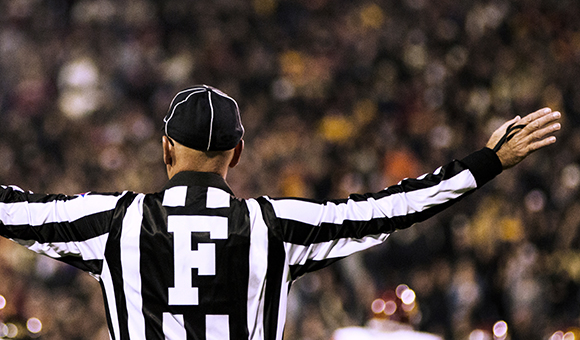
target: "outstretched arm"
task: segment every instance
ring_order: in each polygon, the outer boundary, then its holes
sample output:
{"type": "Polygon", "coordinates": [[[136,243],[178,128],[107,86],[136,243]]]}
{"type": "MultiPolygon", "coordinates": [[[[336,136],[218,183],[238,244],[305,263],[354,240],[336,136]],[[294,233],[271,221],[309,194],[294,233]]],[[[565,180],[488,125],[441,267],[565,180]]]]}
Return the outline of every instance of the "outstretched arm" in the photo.
{"type": "Polygon", "coordinates": [[[554,132],[560,129],[561,125],[558,121],[561,116],[560,112],[554,112],[549,108],[544,108],[528,115],[523,118],[517,117],[505,123],[493,133],[486,146],[491,149],[497,149],[496,153],[502,164],[503,169],[511,168],[535,151],[555,143],[557,137],[550,135],[554,132]],[[498,145],[504,135],[506,136],[504,144],[498,145]]]}
{"type": "Polygon", "coordinates": [[[49,256],[95,274],[100,274],[105,247],[110,229],[110,222],[118,201],[128,196],[126,192],[111,194],[86,194],[73,196],[34,194],[15,187],[0,186],[0,236],[8,238],[37,253],[49,256]]]}
{"type": "Polygon", "coordinates": [[[561,115],[548,109],[542,109],[522,118],[518,117],[504,124],[493,133],[485,148],[477,151],[460,160],[455,160],[437,169],[433,172],[415,179],[409,178],[402,180],[399,184],[386,188],[380,192],[361,195],[353,194],[348,199],[317,201],[294,198],[275,198],[263,197],[249,205],[258,205],[265,222],[273,236],[281,241],[290,267],[289,271],[292,278],[296,278],[306,272],[316,270],[355,252],[363,250],[385,241],[390,233],[398,229],[403,229],[422,221],[442,211],[491,180],[503,170],[514,166],[534,151],[554,143],[556,138],[548,135],[561,128],[557,121],[561,115]],[[501,139],[505,140],[494,153],[494,148],[501,139]],[[508,131],[509,126],[516,127],[508,131]],[[506,138],[501,138],[507,133],[506,138]]]}

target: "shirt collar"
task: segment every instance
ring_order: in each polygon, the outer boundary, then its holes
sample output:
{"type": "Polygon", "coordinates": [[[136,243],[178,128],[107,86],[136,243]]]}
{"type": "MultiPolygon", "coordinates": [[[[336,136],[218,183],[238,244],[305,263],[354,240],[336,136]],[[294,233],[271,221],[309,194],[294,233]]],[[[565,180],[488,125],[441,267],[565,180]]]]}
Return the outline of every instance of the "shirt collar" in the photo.
{"type": "Polygon", "coordinates": [[[226,182],[223,177],[218,174],[214,173],[206,172],[186,171],[182,171],[174,175],[165,185],[164,190],[172,187],[179,186],[198,186],[213,187],[221,189],[227,192],[232,195],[234,195],[231,189],[226,182]]]}

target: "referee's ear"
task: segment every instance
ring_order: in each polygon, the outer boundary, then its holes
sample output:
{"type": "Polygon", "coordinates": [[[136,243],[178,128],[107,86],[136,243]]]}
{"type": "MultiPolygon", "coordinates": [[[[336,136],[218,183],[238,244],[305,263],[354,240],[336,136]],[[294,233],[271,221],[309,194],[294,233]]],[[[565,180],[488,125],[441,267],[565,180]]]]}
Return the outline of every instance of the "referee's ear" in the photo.
{"type": "Polygon", "coordinates": [[[244,148],[244,140],[242,139],[236,146],[234,149],[234,153],[231,161],[230,162],[229,167],[232,168],[236,166],[239,162],[241,155],[242,152],[244,148]]]}
{"type": "Polygon", "coordinates": [[[170,142],[167,136],[163,136],[162,139],[163,157],[164,165],[169,166],[173,165],[173,158],[171,150],[173,146],[170,142]]]}

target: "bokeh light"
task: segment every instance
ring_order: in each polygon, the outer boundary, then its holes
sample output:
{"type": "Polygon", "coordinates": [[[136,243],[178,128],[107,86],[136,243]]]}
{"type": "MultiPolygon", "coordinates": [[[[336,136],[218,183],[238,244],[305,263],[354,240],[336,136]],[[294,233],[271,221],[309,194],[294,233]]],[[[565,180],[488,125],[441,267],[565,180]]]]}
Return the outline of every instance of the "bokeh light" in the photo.
{"type": "Polygon", "coordinates": [[[396,296],[400,299],[402,299],[402,295],[405,291],[409,289],[409,287],[405,284],[401,284],[397,286],[395,290],[396,296]]]}
{"type": "Polygon", "coordinates": [[[494,337],[498,339],[505,339],[508,333],[508,326],[506,322],[504,321],[499,321],[495,323],[493,327],[493,331],[494,337]]]}
{"type": "Polygon", "coordinates": [[[403,291],[400,298],[404,304],[409,305],[413,304],[415,301],[416,295],[414,291],[410,289],[407,289],[403,291]]]}
{"type": "Polygon", "coordinates": [[[397,306],[396,302],[390,300],[385,303],[384,313],[388,316],[394,315],[397,310],[397,306]]]}
{"type": "Polygon", "coordinates": [[[580,184],[580,166],[574,163],[568,165],[562,170],[561,179],[563,186],[569,189],[577,189],[580,184]]]}
{"type": "Polygon", "coordinates": [[[491,334],[480,329],[476,329],[471,332],[469,336],[469,340],[491,340],[492,338],[491,334]]]}
{"type": "Polygon", "coordinates": [[[42,329],[42,325],[41,321],[37,318],[33,318],[35,317],[28,319],[26,325],[28,330],[32,333],[39,333],[42,329]]]}
{"type": "Polygon", "coordinates": [[[385,301],[382,299],[376,299],[372,302],[371,307],[373,313],[378,314],[383,312],[385,308],[385,301]]]}
{"type": "Polygon", "coordinates": [[[533,212],[539,212],[543,210],[544,210],[546,203],[546,196],[544,192],[540,190],[536,189],[531,191],[525,196],[525,205],[528,211],[533,212]]]}
{"type": "Polygon", "coordinates": [[[18,333],[18,328],[15,324],[11,323],[7,323],[6,326],[7,328],[6,337],[10,338],[14,338],[18,336],[19,332],[18,333]]]}

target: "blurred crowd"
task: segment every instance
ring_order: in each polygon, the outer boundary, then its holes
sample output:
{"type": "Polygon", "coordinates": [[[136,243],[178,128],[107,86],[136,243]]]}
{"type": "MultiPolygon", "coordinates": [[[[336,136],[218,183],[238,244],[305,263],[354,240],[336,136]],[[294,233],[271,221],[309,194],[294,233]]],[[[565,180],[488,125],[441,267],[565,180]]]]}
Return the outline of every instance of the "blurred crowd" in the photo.
{"type": "MultiPolygon", "coordinates": [[[[299,279],[291,291],[285,338],[289,340],[328,340],[337,328],[366,325],[371,319],[396,321],[453,340],[505,339],[526,340],[580,337],[580,132],[580,35],[580,3],[576,0],[358,0],[214,0],[210,1],[156,0],[0,0],[0,182],[39,192],[74,194],[90,191],[157,191],[166,181],[160,146],[162,119],[175,92],[194,84],[210,84],[237,98],[246,130],[246,147],[241,164],[228,175],[228,182],[239,197],[292,196],[315,198],[343,198],[350,193],[377,191],[406,177],[416,177],[484,146],[491,133],[506,120],[548,106],[563,113],[563,127],[556,145],[536,153],[450,209],[428,221],[392,235],[386,243],[299,279]],[[394,313],[372,308],[380,298],[385,302],[401,284],[415,293],[411,308],[394,313]],[[499,321],[508,331],[492,335],[499,321]]],[[[0,239],[0,338],[95,340],[108,338],[99,284],[88,275],[0,239]]]]}

